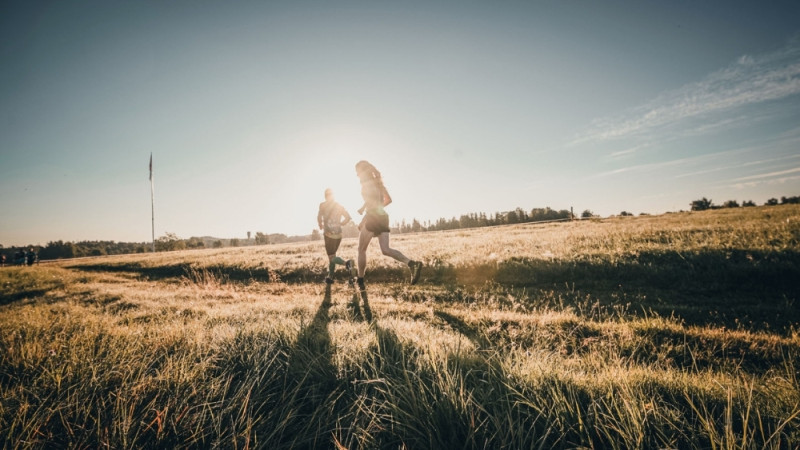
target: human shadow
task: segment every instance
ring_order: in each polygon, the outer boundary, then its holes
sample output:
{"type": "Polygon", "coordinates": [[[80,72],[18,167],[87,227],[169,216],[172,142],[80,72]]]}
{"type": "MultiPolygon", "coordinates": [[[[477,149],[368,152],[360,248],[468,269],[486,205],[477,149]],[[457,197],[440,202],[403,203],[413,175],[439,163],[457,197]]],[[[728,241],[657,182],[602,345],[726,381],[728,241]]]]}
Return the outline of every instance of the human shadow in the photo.
{"type": "Polygon", "coordinates": [[[301,441],[297,439],[307,439],[320,427],[325,428],[332,427],[336,419],[331,413],[337,409],[331,406],[341,395],[341,388],[337,380],[336,370],[333,360],[333,347],[329,330],[331,301],[331,287],[327,285],[325,291],[324,297],[310,323],[300,331],[294,345],[289,351],[286,391],[291,392],[292,400],[298,407],[286,420],[293,423],[287,424],[287,429],[296,431],[293,435],[284,437],[291,448],[312,448],[319,443],[301,441]]]}
{"type": "Polygon", "coordinates": [[[290,352],[289,369],[303,374],[302,378],[311,377],[320,380],[327,380],[334,374],[333,365],[331,358],[332,350],[331,336],[328,330],[328,325],[330,321],[329,311],[332,305],[331,296],[331,287],[327,285],[325,291],[325,295],[310,323],[299,332],[296,342],[290,352]]]}
{"type": "Polygon", "coordinates": [[[362,290],[354,293],[348,307],[353,318],[358,321],[365,321],[371,323],[373,322],[373,317],[366,290],[362,290]]]}
{"type": "Polygon", "coordinates": [[[478,329],[469,325],[462,319],[454,315],[441,310],[435,310],[434,315],[448,324],[451,328],[470,340],[480,350],[486,350],[491,347],[491,343],[487,337],[480,333],[478,329]]]}
{"type": "MultiPolygon", "coordinates": [[[[521,447],[553,447],[559,438],[550,435],[545,417],[546,406],[527,401],[523,395],[526,386],[516,384],[507,372],[501,360],[489,352],[450,351],[441,365],[431,363],[414,343],[400,339],[396,331],[374,323],[376,337],[373,379],[380,381],[363,385],[367,391],[363,394],[389,406],[391,412],[385,415],[386,423],[377,424],[374,438],[378,443],[402,442],[409,448],[494,448],[509,442],[515,442],[521,447]],[[468,400],[462,396],[464,390],[470,391],[468,400]],[[513,417],[514,426],[509,426],[508,417],[513,417]]],[[[445,315],[447,322],[458,327],[457,331],[477,344],[489,346],[488,342],[480,340],[480,331],[452,315],[445,315]]]]}

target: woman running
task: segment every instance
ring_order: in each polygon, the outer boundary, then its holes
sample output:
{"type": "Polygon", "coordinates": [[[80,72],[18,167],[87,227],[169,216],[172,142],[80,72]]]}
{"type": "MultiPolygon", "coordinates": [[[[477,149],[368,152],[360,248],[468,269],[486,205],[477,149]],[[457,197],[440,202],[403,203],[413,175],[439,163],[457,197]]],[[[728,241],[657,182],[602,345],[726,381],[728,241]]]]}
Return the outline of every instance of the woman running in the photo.
{"type": "Polygon", "coordinates": [[[359,227],[360,231],[358,253],[358,271],[357,284],[361,290],[365,290],[364,279],[367,261],[366,251],[373,237],[377,237],[383,254],[407,265],[411,271],[411,284],[415,284],[419,278],[422,266],[421,262],[412,260],[389,246],[389,217],[383,208],[393,202],[383,183],[380,172],[371,164],[366,161],[361,161],[356,164],[356,172],[360,180],[362,189],[361,193],[365,203],[358,211],[360,215],[366,213],[359,227]]]}
{"type": "Polygon", "coordinates": [[[348,213],[340,204],[335,201],[333,191],[329,188],[325,190],[325,201],[319,205],[318,217],[317,217],[319,229],[323,230],[323,234],[326,252],[329,260],[328,273],[325,279],[326,284],[332,284],[334,271],[336,265],[345,265],[348,272],[348,277],[352,285],[352,275],[354,263],[352,260],[345,261],[336,255],[342,239],[342,227],[351,221],[351,217],[348,213]]]}

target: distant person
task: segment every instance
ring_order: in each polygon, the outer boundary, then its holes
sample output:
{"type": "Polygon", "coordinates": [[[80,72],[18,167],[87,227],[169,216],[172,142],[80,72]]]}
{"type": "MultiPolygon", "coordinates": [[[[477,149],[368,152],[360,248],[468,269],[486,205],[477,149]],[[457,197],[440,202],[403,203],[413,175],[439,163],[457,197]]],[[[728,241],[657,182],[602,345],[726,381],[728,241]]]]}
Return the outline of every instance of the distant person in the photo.
{"type": "Polygon", "coordinates": [[[418,280],[422,269],[422,263],[408,258],[399,251],[390,247],[389,242],[390,238],[389,217],[384,208],[393,201],[384,185],[380,172],[373,165],[366,161],[361,161],[356,164],[356,171],[361,183],[361,194],[365,204],[357,211],[365,216],[359,226],[360,231],[358,253],[358,270],[357,283],[361,291],[365,289],[364,279],[367,261],[366,251],[373,237],[377,237],[383,254],[407,265],[411,272],[411,284],[415,284],[418,280]]]}
{"type": "Polygon", "coordinates": [[[37,260],[37,255],[33,248],[30,248],[26,255],[25,255],[27,263],[28,266],[32,266],[37,260]]]}
{"type": "Polygon", "coordinates": [[[3,253],[4,254],[0,254],[0,267],[4,267],[6,262],[6,255],[3,253]]]}
{"type": "Polygon", "coordinates": [[[326,284],[332,284],[334,271],[336,265],[344,265],[348,273],[348,280],[352,284],[354,265],[354,261],[350,260],[346,261],[336,255],[342,239],[342,227],[352,220],[350,215],[340,204],[335,201],[333,191],[329,188],[325,190],[325,201],[320,204],[317,217],[319,229],[323,230],[323,236],[329,263],[328,268],[328,274],[325,279],[326,284]]]}
{"type": "Polygon", "coordinates": [[[20,248],[18,252],[15,253],[14,260],[14,264],[17,265],[24,265],[26,261],[26,254],[24,250],[25,249],[20,248]]]}

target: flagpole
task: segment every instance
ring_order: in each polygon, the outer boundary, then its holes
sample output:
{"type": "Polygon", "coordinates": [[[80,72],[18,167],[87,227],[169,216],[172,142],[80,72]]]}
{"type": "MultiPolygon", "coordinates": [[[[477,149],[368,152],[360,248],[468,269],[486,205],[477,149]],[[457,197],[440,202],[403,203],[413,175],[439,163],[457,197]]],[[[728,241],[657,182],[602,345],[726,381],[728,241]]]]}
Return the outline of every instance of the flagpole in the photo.
{"type": "Polygon", "coordinates": [[[151,198],[151,218],[152,240],[152,250],[155,254],[155,242],[154,219],[154,183],[153,179],[152,158],[152,153],[151,151],[149,168],[150,170],[151,198]]]}

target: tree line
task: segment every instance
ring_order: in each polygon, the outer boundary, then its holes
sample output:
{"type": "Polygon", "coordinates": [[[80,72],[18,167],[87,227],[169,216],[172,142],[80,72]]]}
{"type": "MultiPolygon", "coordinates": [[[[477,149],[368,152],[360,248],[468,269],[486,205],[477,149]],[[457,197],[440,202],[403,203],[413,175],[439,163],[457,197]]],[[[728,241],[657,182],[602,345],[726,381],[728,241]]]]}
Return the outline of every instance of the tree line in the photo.
{"type": "Polygon", "coordinates": [[[436,231],[515,224],[572,219],[572,213],[568,210],[555,210],[547,208],[535,208],[529,211],[519,208],[506,212],[497,212],[493,214],[479,213],[471,213],[448,219],[440,218],[435,221],[427,221],[423,223],[414,218],[409,224],[404,220],[392,227],[392,231],[400,233],[436,231]]]}
{"type": "MultiPolygon", "coordinates": [[[[415,219],[408,223],[402,221],[392,227],[392,232],[399,233],[437,231],[553,220],[569,219],[571,215],[569,210],[556,211],[549,208],[535,208],[529,211],[518,208],[509,212],[489,214],[483,213],[472,213],[449,219],[441,218],[435,221],[421,222],[415,219]]],[[[209,237],[193,237],[186,239],[180,238],[176,233],[168,232],[155,240],[155,250],[159,252],[193,249],[251,246],[318,240],[322,238],[319,230],[314,229],[308,236],[290,236],[279,233],[268,234],[263,232],[247,233],[247,239],[241,238],[221,239],[209,237]]],[[[37,252],[39,260],[45,260],[151,252],[154,244],[145,242],[133,243],[106,241],[94,241],[66,242],[59,240],[48,242],[47,246],[31,245],[23,247],[37,252]]],[[[351,223],[343,227],[343,236],[349,238],[358,236],[359,230],[355,224],[351,223]]],[[[0,253],[3,248],[0,244],[0,253]]]]}
{"type": "MultiPolygon", "coordinates": [[[[94,241],[66,242],[59,240],[49,242],[46,246],[34,245],[28,245],[20,248],[28,251],[32,250],[36,253],[39,260],[52,259],[112,255],[150,252],[151,244],[147,243],[132,243],[109,241],[94,241]]],[[[0,244],[0,253],[4,250],[0,244]]]]}
{"type": "MultiPolygon", "coordinates": [[[[393,224],[391,231],[395,233],[411,233],[449,230],[574,219],[573,214],[570,210],[556,210],[546,207],[529,210],[518,208],[511,211],[488,214],[483,212],[466,214],[448,219],[440,218],[434,221],[421,221],[414,219],[393,224]]],[[[299,236],[289,236],[279,233],[268,234],[263,232],[247,233],[247,239],[221,239],[209,237],[194,237],[183,239],[169,232],[155,240],[155,251],[169,251],[191,249],[233,247],[274,244],[318,240],[322,238],[319,230],[314,229],[309,235],[299,236]]],[[[152,243],[143,242],[135,243],[108,241],[94,241],[66,242],[59,240],[48,242],[47,246],[29,245],[20,248],[36,252],[40,260],[138,253],[152,252],[152,243]]],[[[692,212],[712,209],[757,206],[754,202],[748,200],[741,203],[735,200],[728,200],[719,205],[714,204],[712,200],[704,198],[690,202],[692,212]]],[[[784,197],[779,200],[773,197],[765,202],[765,206],[800,203],[800,196],[784,197]]],[[[343,227],[343,236],[349,238],[358,236],[359,232],[355,224],[351,223],[343,227]]],[[[580,215],[581,219],[595,216],[590,210],[585,210],[580,215]]],[[[619,216],[633,216],[630,212],[622,211],[619,216]]],[[[5,253],[4,248],[0,244],[0,253],[5,253]]]]}
{"type": "MultiPolygon", "coordinates": [[[[757,206],[752,200],[743,201],[740,206],[739,201],[733,200],[724,201],[722,205],[717,205],[711,200],[704,197],[698,200],[694,200],[690,205],[692,211],[701,211],[713,209],[746,207],[753,207],[757,206]]],[[[780,201],[776,198],[769,198],[764,204],[764,206],[775,206],[781,204],[800,204],[800,196],[794,196],[790,197],[782,196],[780,201]]]]}

